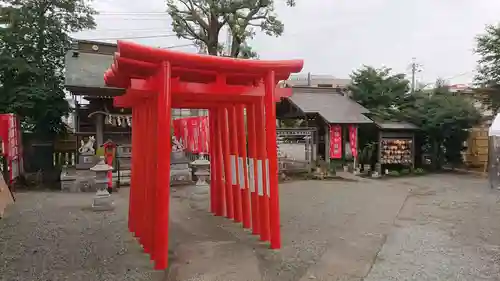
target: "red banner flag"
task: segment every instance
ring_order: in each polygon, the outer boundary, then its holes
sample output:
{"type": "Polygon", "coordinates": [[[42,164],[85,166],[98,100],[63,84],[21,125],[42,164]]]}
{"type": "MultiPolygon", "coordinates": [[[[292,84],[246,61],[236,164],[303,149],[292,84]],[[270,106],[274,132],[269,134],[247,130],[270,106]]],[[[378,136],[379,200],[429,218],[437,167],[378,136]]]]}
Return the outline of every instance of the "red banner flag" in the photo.
{"type": "Polygon", "coordinates": [[[342,158],[342,129],[340,125],[330,125],[330,158],[334,159],[338,159],[342,158]]]}

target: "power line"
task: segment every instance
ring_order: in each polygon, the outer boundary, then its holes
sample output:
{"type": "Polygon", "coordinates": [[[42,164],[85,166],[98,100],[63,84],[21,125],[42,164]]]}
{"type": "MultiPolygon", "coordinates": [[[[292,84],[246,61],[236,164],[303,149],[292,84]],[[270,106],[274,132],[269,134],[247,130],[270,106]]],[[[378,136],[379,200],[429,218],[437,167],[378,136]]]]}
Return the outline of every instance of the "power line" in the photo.
{"type": "Polygon", "coordinates": [[[112,16],[119,15],[168,15],[168,13],[166,12],[111,12],[101,11],[103,12],[98,12],[98,15],[112,16]]]}
{"type": "Polygon", "coordinates": [[[135,20],[140,21],[165,21],[170,19],[169,17],[157,18],[148,18],[142,17],[144,18],[138,18],[124,17],[118,18],[100,17],[99,20],[116,21],[116,20],[125,21],[131,21],[135,20]]]}
{"type": "Polygon", "coordinates": [[[89,30],[85,30],[85,32],[103,32],[120,31],[124,32],[135,31],[164,31],[170,27],[165,27],[163,28],[143,28],[131,29],[125,28],[107,29],[99,29],[89,30]]]}
{"type": "Polygon", "coordinates": [[[117,40],[136,39],[143,39],[156,38],[160,38],[175,37],[178,35],[174,34],[165,34],[161,35],[157,35],[141,36],[132,36],[114,37],[108,37],[98,38],[94,38],[84,39],[87,40],[93,41],[102,40],[117,40]]]}

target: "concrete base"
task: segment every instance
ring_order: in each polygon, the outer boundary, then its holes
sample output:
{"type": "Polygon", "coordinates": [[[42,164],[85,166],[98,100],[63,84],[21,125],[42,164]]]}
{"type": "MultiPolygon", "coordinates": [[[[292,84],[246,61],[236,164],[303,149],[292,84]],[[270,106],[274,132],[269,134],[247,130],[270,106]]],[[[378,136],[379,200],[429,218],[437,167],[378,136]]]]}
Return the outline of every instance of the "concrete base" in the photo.
{"type": "Polygon", "coordinates": [[[98,190],[96,194],[93,199],[92,208],[93,211],[109,211],[114,209],[115,208],[114,203],[112,199],[110,194],[105,190],[98,190]]]}

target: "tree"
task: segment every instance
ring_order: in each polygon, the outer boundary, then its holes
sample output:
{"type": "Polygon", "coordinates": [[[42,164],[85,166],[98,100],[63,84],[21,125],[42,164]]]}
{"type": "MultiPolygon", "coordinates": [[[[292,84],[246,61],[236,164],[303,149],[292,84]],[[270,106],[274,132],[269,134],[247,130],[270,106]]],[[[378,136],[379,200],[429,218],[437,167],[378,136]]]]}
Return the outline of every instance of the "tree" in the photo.
{"type": "MultiPolygon", "coordinates": [[[[210,0],[167,0],[167,10],[173,21],[173,30],[179,37],[194,41],[196,45],[207,50],[208,54],[213,55],[220,55],[223,46],[219,41],[220,32],[225,25],[231,30],[232,37],[230,57],[254,57],[256,55],[247,44],[249,40],[255,35],[254,27],[258,27],[268,35],[273,36],[281,36],[284,30],[284,26],[282,22],[278,20],[274,10],[274,0],[222,0],[218,1],[210,0]]],[[[295,0],[286,0],[287,6],[295,6],[295,0]]]]}
{"type": "Polygon", "coordinates": [[[69,105],[65,99],[64,82],[64,56],[71,46],[70,33],[95,27],[93,16],[96,12],[89,6],[89,2],[85,0],[9,0],[0,2],[0,18],[2,23],[11,23],[0,30],[0,111],[16,113],[21,116],[24,127],[38,134],[48,136],[61,132],[65,128],[61,118],[69,113],[69,105]]]}
{"type": "Polygon", "coordinates": [[[495,112],[497,112],[500,107],[500,24],[498,25],[488,25],[485,30],[485,34],[481,34],[476,37],[476,47],[475,52],[479,55],[478,66],[478,72],[475,78],[475,84],[479,89],[477,92],[477,97],[481,98],[484,104],[495,112]]]}
{"type": "Polygon", "coordinates": [[[423,134],[425,140],[423,149],[433,157],[434,168],[440,168],[442,163],[457,164],[462,162],[461,152],[463,147],[463,143],[468,139],[468,130],[479,122],[481,118],[480,112],[475,108],[472,98],[460,94],[451,93],[445,83],[441,80],[437,80],[434,90],[417,92],[413,95],[413,99],[398,114],[398,119],[407,121],[418,126],[423,134]]]}
{"type": "Polygon", "coordinates": [[[409,81],[405,79],[404,74],[392,74],[389,68],[376,69],[367,65],[359,70],[354,71],[351,77],[352,81],[350,87],[353,99],[371,111],[373,117],[378,121],[406,121],[419,127],[424,140],[423,149],[434,157],[433,162],[438,169],[443,162],[455,164],[461,162],[461,152],[463,143],[468,137],[468,129],[477,124],[481,117],[479,111],[475,108],[472,97],[451,93],[443,80],[438,79],[433,90],[421,90],[409,94],[409,81]]]}
{"type": "Polygon", "coordinates": [[[393,111],[403,104],[406,95],[409,91],[409,81],[406,79],[404,74],[391,74],[391,68],[385,68],[377,69],[369,66],[365,66],[362,68],[351,73],[351,82],[349,89],[354,100],[371,111],[375,115],[383,119],[390,119],[393,111]]]}

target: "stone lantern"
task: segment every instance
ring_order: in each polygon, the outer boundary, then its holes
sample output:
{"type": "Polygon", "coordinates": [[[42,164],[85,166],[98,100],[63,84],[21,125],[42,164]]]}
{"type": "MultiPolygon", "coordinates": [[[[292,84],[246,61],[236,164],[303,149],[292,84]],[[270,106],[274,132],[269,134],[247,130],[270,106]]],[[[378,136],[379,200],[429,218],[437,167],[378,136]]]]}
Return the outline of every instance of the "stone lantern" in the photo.
{"type": "Polygon", "coordinates": [[[203,154],[201,154],[199,159],[195,160],[196,161],[191,162],[191,166],[194,168],[195,172],[194,174],[197,178],[196,186],[208,186],[208,184],[206,181],[208,177],[210,174],[209,170],[210,166],[210,161],[207,160],[203,154]]]}
{"type": "MultiPolygon", "coordinates": [[[[210,165],[210,161],[209,161],[201,154],[200,158],[190,163],[194,170],[195,168],[195,176],[197,177],[197,181],[195,185],[194,190],[192,194],[191,199],[198,202],[203,201],[208,198],[209,190],[209,185],[207,182],[207,178],[209,177],[210,173],[209,169],[210,165]]],[[[196,206],[200,208],[204,208],[206,206],[196,206]]]]}
{"type": "Polygon", "coordinates": [[[95,173],[95,186],[97,190],[95,195],[93,199],[92,208],[95,211],[105,211],[114,209],[114,204],[109,192],[108,191],[108,172],[114,168],[107,164],[106,164],[103,156],[101,156],[99,162],[93,167],[89,169],[95,173]]]}

